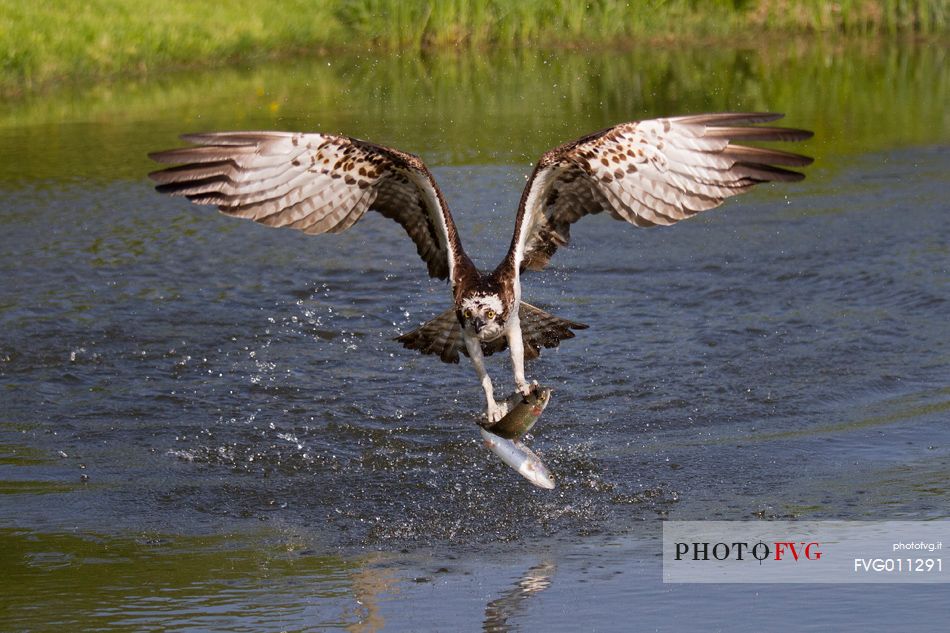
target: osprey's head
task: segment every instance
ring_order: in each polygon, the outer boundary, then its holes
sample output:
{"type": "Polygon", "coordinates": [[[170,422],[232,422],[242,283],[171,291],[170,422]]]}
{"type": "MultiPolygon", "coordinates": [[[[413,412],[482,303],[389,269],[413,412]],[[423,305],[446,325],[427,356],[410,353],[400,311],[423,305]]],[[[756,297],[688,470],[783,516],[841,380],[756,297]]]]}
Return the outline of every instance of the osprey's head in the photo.
{"type": "Polygon", "coordinates": [[[460,323],[465,331],[484,341],[494,340],[504,332],[506,320],[504,305],[498,294],[476,293],[463,298],[457,311],[460,323]]]}

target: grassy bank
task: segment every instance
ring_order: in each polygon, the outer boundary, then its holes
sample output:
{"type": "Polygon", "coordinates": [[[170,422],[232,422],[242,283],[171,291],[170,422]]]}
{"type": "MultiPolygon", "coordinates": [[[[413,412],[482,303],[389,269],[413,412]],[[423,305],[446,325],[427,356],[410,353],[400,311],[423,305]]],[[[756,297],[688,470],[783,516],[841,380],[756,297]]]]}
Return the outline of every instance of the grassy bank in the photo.
{"type": "Polygon", "coordinates": [[[888,34],[941,35],[949,30],[947,0],[839,0],[833,3],[816,0],[602,0],[585,3],[568,0],[524,0],[515,4],[498,0],[448,0],[440,3],[415,0],[284,0],[275,3],[256,0],[222,0],[218,2],[121,0],[3,0],[0,16],[0,90],[6,94],[24,92],[57,79],[142,74],[183,66],[207,66],[293,54],[374,49],[414,51],[460,47],[601,47],[647,41],[674,41],[682,39],[747,37],[749,33],[884,35],[888,34]]]}

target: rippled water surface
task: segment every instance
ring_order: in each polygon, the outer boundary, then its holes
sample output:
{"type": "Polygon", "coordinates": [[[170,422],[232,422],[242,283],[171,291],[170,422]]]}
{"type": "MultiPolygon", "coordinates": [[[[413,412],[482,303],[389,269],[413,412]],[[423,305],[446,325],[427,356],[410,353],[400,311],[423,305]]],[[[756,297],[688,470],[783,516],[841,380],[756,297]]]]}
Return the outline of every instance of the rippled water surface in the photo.
{"type": "MultiPolygon", "coordinates": [[[[940,630],[940,587],[698,587],[661,584],[658,541],[662,519],[947,519],[950,466],[950,225],[947,221],[950,160],[945,50],[885,46],[874,50],[802,47],[798,50],[529,55],[516,58],[357,59],[290,63],[86,89],[76,86],[0,107],[0,450],[0,553],[5,629],[86,628],[220,630],[557,628],[575,622],[604,629],[635,620],[650,630],[713,628],[758,630],[780,620],[810,631],[855,624],[855,619],[916,630],[940,630]],[[556,390],[532,444],[559,479],[553,493],[532,488],[480,446],[474,422],[484,403],[472,368],[414,355],[390,340],[448,307],[447,286],[430,280],[398,225],[371,214],[346,234],[314,238],[240,222],[153,192],[145,152],[175,145],[175,133],[203,129],[277,128],[340,131],[418,152],[432,166],[477,265],[493,267],[507,246],[524,177],[538,154],[559,142],[616,122],[652,115],[727,108],[786,110],[789,124],[818,131],[800,150],[818,158],[803,183],[761,189],[697,219],[665,229],[635,230],[600,216],[584,221],[547,271],[525,278],[525,300],[592,327],[527,367],[529,375],[556,390]]],[[[499,391],[511,389],[509,363],[499,355],[489,365],[499,391]]]]}

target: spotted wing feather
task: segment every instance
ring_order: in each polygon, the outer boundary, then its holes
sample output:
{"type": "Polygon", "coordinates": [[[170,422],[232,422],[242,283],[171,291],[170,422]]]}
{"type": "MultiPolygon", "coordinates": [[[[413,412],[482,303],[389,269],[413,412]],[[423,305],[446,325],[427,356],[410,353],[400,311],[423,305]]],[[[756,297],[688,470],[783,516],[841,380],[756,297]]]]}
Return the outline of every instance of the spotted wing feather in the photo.
{"type": "Polygon", "coordinates": [[[542,156],[523,193],[508,261],[521,270],[542,270],[559,247],[569,243],[571,225],[582,217],[603,212],[640,227],[672,224],[723,204],[725,199],[745,192],[762,182],[801,180],[803,175],[784,167],[801,167],[813,162],[809,157],[778,150],[736,144],[743,141],[796,141],[810,138],[810,131],[759,125],[782,117],[776,113],[722,113],[649,120],[617,125],[555,148],[542,156]]]}
{"type": "Polygon", "coordinates": [[[417,156],[344,136],[275,132],[227,132],[186,135],[181,137],[195,146],[149,154],[157,162],[177,165],[150,174],[160,192],[186,197],[194,203],[215,205],[225,214],[250,219],[267,226],[295,228],[309,234],[336,233],[348,229],[371,209],[399,223],[413,241],[431,276],[443,279],[451,277],[456,263],[465,258],[451,215],[429,170],[417,156]]]}

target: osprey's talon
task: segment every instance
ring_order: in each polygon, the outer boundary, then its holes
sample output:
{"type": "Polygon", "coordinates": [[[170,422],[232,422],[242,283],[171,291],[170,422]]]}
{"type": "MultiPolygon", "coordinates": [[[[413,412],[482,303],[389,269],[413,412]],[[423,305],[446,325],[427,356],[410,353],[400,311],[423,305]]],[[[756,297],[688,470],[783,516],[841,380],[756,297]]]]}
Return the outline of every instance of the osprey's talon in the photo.
{"type": "Polygon", "coordinates": [[[535,385],[539,384],[535,380],[532,385],[526,382],[516,383],[516,389],[521,395],[526,397],[530,395],[535,385]]]}
{"type": "Polygon", "coordinates": [[[494,424],[501,420],[507,414],[507,407],[504,403],[500,404],[496,403],[489,403],[487,408],[486,415],[487,420],[490,425],[494,424]]]}

